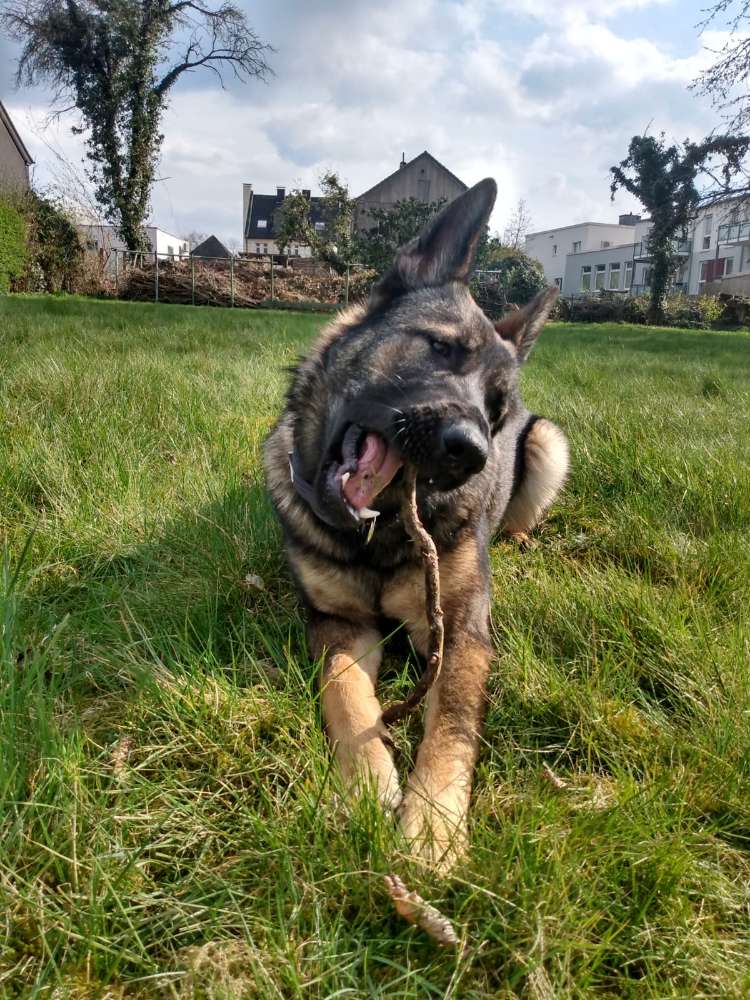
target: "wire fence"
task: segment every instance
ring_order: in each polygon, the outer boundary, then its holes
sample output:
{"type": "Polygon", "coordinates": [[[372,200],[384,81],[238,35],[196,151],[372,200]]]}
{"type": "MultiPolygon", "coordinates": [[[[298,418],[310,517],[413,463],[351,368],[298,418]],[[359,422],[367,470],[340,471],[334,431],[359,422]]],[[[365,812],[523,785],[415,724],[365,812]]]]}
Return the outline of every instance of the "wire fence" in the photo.
{"type": "Polygon", "coordinates": [[[375,273],[358,263],[347,263],[338,271],[325,262],[311,258],[262,256],[210,257],[166,254],[154,251],[111,250],[98,252],[98,262],[105,290],[114,297],[177,304],[247,307],[278,303],[326,306],[345,305],[368,295],[375,273]]]}

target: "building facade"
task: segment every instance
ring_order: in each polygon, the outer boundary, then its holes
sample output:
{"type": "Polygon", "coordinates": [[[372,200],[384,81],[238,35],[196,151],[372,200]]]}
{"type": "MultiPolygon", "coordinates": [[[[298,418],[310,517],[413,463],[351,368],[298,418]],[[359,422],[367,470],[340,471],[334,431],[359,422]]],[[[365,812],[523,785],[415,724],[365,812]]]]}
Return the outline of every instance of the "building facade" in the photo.
{"type": "Polygon", "coordinates": [[[541,263],[547,280],[550,285],[556,285],[565,293],[565,283],[566,263],[568,255],[607,250],[611,247],[634,242],[635,227],[640,218],[639,216],[621,216],[618,224],[588,222],[527,234],[525,241],[525,253],[541,263]]]}
{"type": "MultiPolygon", "coordinates": [[[[700,209],[685,236],[674,241],[673,248],[676,264],[671,289],[690,295],[724,292],[743,295],[750,294],[750,211],[740,199],[729,199],[700,209]]],[[[632,242],[624,243],[612,247],[566,254],[561,290],[564,295],[573,297],[605,291],[627,294],[647,294],[651,288],[652,259],[647,246],[651,223],[648,219],[638,220],[634,226],[632,242]]]]}
{"type": "MultiPolygon", "coordinates": [[[[277,187],[276,194],[266,195],[254,192],[252,183],[244,183],[243,188],[243,250],[245,255],[259,257],[279,254],[281,250],[279,243],[279,235],[286,192],[285,187],[277,187]]],[[[312,197],[310,189],[303,189],[302,194],[310,200],[310,219],[316,230],[322,233],[325,229],[323,214],[322,198],[312,197]]],[[[284,253],[290,256],[310,258],[312,254],[311,246],[294,240],[285,248],[284,253]]]]}
{"type": "Polygon", "coordinates": [[[451,201],[467,190],[467,185],[426,150],[410,161],[406,162],[403,153],[398,169],[369,189],[355,198],[356,208],[354,219],[355,230],[369,230],[373,224],[370,213],[372,209],[391,210],[397,202],[413,199],[425,204],[451,201]]]}
{"type": "Polygon", "coordinates": [[[21,190],[28,190],[30,183],[29,169],[34,162],[13,123],[7,110],[0,100],[0,189],[21,190]]]}
{"type": "MultiPolygon", "coordinates": [[[[100,224],[79,224],[77,227],[85,247],[89,250],[98,252],[106,270],[114,270],[118,256],[122,257],[127,251],[126,245],[115,226],[100,224]]],[[[156,253],[160,259],[171,261],[187,259],[190,254],[190,242],[154,226],[145,226],[144,231],[148,244],[148,253],[156,253]]]]}

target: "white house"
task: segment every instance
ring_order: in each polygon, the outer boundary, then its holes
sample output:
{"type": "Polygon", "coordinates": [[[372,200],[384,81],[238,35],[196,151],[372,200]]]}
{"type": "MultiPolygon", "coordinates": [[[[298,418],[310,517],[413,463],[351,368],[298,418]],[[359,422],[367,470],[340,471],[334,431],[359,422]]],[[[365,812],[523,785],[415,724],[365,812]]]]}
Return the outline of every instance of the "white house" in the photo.
{"type": "MultiPolygon", "coordinates": [[[[128,249],[114,226],[103,224],[78,224],[78,230],[87,249],[98,251],[106,269],[113,269],[115,257],[120,256],[128,249]]],[[[149,252],[157,254],[160,259],[169,260],[181,260],[190,256],[190,242],[155,226],[147,226],[143,228],[148,242],[149,252]]]]}
{"type": "MultiPolygon", "coordinates": [[[[722,291],[737,294],[750,295],[750,214],[740,199],[729,199],[700,209],[685,236],[674,241],[674,252],[677,263],[672,285],[673,289],[692,295],[722,291]]],[[[648,236],[651,226],[650,219],[638,219],[633,228],[633,236],[630,242],[597,249],[575,251],[566,255],[561,289],[565,296],[585,295],[600,291],[634,294],[648,293],[651,283],[652,259],[648,249],[648,236]]]]}
{"type": "Polygon", "coordinates": [[[555,284],[562,289],[565,272],[567,255],[606,249],[612,246],[634,242],[635,225],[641,217],[633,215],[621,215],[617,224],[586,222],[528,234],[525,239],[525,251],[527,255],[540,262],[544,269],[546,279],[550,285],[555,284]]]}

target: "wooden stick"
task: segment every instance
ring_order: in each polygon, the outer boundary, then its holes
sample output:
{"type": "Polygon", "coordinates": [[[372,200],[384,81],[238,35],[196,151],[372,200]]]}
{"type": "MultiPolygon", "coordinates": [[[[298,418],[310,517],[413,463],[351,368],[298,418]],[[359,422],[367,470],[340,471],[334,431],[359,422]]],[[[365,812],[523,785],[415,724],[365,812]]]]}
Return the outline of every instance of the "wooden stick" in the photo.
{"type": "Polygon", "coordinates": [[[402,508],[402,517],[405,529],[420,551],[425,576],[426,612],[429,628],[429,642],[427,662],[424,672],[405,700],[389,706],[382,714],[383,721],[387,726],[398,721],[411,712],[420,703],[439,676],[443,658],[444,636],[443,614],[440,602],[440,589],[438,555],[435,543],[420,521],[417,504],[416,487],[417,473],[415,467],[410,466],[405,469],[406,494],[402,508]]]}

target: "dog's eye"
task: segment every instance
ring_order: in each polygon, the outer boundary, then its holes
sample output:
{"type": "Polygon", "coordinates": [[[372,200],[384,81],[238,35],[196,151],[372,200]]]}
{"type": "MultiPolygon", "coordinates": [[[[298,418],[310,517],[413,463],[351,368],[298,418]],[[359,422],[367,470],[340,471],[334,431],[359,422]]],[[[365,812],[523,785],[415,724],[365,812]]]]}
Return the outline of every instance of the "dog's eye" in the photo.
{"type": "Polygon", "coordinates": [[[432,351],[442,357],[450,357],[453,351],[452,345],[449,343],[431,337],[430,344],[432,351]]]}

